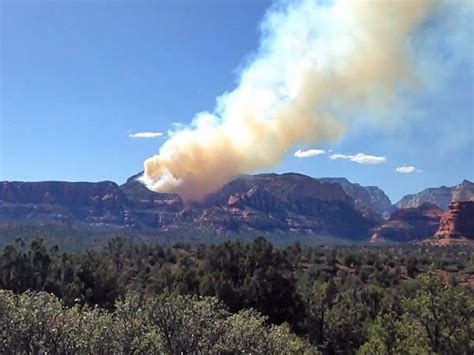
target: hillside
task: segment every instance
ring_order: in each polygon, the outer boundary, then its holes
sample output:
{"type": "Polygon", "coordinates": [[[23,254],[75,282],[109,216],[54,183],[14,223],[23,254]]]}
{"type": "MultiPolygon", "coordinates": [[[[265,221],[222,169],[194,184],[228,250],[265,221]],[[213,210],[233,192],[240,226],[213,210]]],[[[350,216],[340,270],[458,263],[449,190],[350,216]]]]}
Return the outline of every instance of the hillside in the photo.
{"type": "Polygon", "coordinates": [[[344,178],[324,178],[318,179],[295,173],[275,174],[243,175],[233,180],[199,202],[185,204],[177,194],[156,193],[149,190],[137,180],[140,174],[134,175],[121,185],[108,181],[94,183],[88,182],[0,182],[0,234],[10,240],[14,236],[16,226],[43,227],[55,226],[53,235],[58,236],[58,231],[75,230],[67,236],[82,235],[81,231],[91,234],[110,234],[119,232],[124,234],[161,237],[172,240],[203,241],[237,237],[271,236],[274,242],[313,237],[320,241],[370,241],[408,242],[432,237],[438,228],[443,206],[448,199],[463,200],[472,199],[473,184],[466,180],[452,188],[427,189],[417,194],[407,196],[397,205],[416,206],[399,208],[392,212],[393,207],[384,192],[379,187],[363,187],[344,178]],[[438,203],[426,202],[418,205],[423,200],[432,200],[438,203]]]}
{"type": "Polygon", "coordinates": [[[362,239],[367,237],[369,229],[375,225],[376,219],[370,216],[364,216],[355,206],[354,200],[337,184],[325,183],[304,175],[296,174],[263,174],[257,175],[242,176],[230,182],[201,202],[185,205],[178,195],[154,193],[146,189],[134,176],[121,186],[111,182],[88,183],[58,182],[0,182],[0,215],[2,224],[22,224],[45,225],[49,224],[83,228],[122,230],[185,231],[189,233],[193,230],[214,235],[224,235],[228,233],[243,233],[251,231],[257,233],[276,232],[327,235],[341,238],[362,239]]]}
{"type": "Polygon", "coordinates": [[[371,239],[374,242],[410,242],[429,238],[433,236],[438,229],[441,216],[443,212],[436,204],[425,203],[418,207],[399,209],[393,212],[389,219],[378,227],[374,229],[371,239]]]}
{"type": "Polygon", "coordinates": [[[396,208],[413,208],[421,206],[424,203],[430,203],[435,204],[443,210],[447,210],[450,203],[457,201],[465,201],[474,200],[474,183],[468,180],[465,180],[458,185],[451,187],[442,186],[435,188],[428,188],[418,193],[405,196],[400,201],[396,203],[396,208]]]}
{"type": "Polygon", "coordinates": [[[319,178],[318,180],[325,183],[332,183],[339,184],[348,195],[353,198],[356,207],[364,213],[377,213],[385,218],[389,217],[394,208],[390,200],[381,188],[374,186],[362,186],[356,183],[351,183],[347,178],[319,178]]]}

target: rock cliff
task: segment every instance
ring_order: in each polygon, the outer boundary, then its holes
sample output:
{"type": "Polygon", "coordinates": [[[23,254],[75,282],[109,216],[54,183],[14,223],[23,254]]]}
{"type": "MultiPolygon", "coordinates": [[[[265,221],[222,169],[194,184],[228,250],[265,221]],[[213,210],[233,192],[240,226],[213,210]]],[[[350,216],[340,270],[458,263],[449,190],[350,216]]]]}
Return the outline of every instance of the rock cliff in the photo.
{"type": "Polygon", "coordinates": [[[247,230],[262,231],[276,231],[304,233],[314,233],[354,239],[367,238],[369,229],[377,222],[369,216],[364,216],[355,206],[353,199],[337,184],[323,183],[310,177],[298,174],[263,174],[251,176],[242,176],[230,182],[201,202],[185,205],[177,195],[155,193],[148,190],[137,180],[139,175],[133,176],[124,184],[119,186],[111,182],[87,183],[55,182],[0,182],[0,223],[58,224],[93,227],[168,230],[175,228],[187,229],[200,228],[216,234],[229,231],[243,233],[247,230]]]}
{"type": "Polygon", "coordinates": [[[2,223],[8,223],[37,222],[42,224],[55,223],[69,225],[78,220],[82,220],[88,224],[97,226],[104,225],[124,225],[123,206],[125,202],[125,198],[118,188],[117,184],[107,181],[95,183],[85,182],[76,183],[47,181],[49,182],[0,182],[0,218],[2,223]]]}
{"type": "Polygon", "coordinates": [[[373,230],[372,239],[373,242],[407,242],[425,239],[431,237],[438,229],[441,216],[443,212],[437,205],[426,203],[418,207],[402,209],[397,209],[386,222],[373,230]]]}
{"type": "Polygon", "coordinates": [[[454,202],[449,205],[448,211],[442,215],[439,228],[431,241],[435,244],[444,245],[474,243],[474,201],[460,201],[458,202],[454,202]]]}
{"type": "Polygon", "coordinates": [[[435,204],[444,210],[447,210],[450,203],[456,201],[470,201],[474,200],[474,183],[467,180],[465,180],[458,185],[451,187],[442,186],[437,188],[429,188],[424,190],[419,193],[405,196],[400,201],[396,203],[396,208],[411,208],[418,207],[426,202],[435,204]]]}
{"type": "Polygon", "coordinates": [[[355,207],[352,199],[338,184],[326,184],[307,176],[298,174],[264,174],[253,176],[243,176],[227,184],[217,192],[207,197],[200,205],[205,210],[200,219],[218,225],[222,219],[234,226],[242,225],[261,230],[271,230],[275,229],[304,232],[320,233],[354,239],[362,239],[367,237],[369,228],[375,224],[374,220],[364,216],[355,207]],[[221,218],[222,214],[228,215],[231,221],[221,218]]]}
{"type": "Polygon", "coordinates": [[[383,218],[388,219],[394,208],[390,200],[386,195],[383,190],[375,186],[362,186],[356,183],[351,183],[347,178],[319,178],[318,180],[325,183],[334,183],[340,185],[347,194],[354,200],[355,206],[357,209],[366,214],[372,213],[376,213],[382,216],[383,218]]]}

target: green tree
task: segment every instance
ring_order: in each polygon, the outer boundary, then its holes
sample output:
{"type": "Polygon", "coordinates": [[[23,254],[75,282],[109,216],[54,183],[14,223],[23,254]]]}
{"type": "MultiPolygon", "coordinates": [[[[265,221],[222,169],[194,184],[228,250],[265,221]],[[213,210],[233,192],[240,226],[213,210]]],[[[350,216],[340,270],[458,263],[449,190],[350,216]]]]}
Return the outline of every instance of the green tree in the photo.
{"type": "Polygon", "coordinates": [[[438,353],[469,354],[474,353],[474,299],[471,291],[458,287],[453,287],[439,277],[433,269],[429,272],[418,277],[419,287],[414,297],[403,300],[403,305],[411,321],[416,322],[423,331],[424,337],[431,351],[438,353]]]}

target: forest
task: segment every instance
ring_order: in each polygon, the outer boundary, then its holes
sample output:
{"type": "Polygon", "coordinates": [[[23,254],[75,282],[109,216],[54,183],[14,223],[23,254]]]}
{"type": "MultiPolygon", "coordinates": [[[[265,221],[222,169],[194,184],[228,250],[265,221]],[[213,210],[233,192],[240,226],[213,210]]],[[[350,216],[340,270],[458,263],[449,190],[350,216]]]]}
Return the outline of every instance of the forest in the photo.
{"type": "Polygon", "coordinates": [[[275,247],[262,236],[251,242],[227,241],[213,245],[180,243],[168,246],[146,243],[132,243],[122,238],[113,238],[103,249],[78,252],[63,252],[56,246],[49,247],[40,238],[27,243],[20,238],[0,250],[0,353],[19,354],[89,354],[209,353],[230,354],[239,353],[368,354],[474,354],[474,252],[466,247],[435,247],[423,245],[389,246],[302,246],[298,242],[286,247],[275,247]]]}

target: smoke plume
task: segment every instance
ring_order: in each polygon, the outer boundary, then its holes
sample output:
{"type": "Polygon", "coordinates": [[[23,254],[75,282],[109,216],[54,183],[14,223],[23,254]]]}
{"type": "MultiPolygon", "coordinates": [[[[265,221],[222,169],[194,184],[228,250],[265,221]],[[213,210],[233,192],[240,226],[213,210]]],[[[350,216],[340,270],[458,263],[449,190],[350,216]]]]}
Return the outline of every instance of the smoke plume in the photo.
{"type": "Polygon", "coordinates": [[[178,192],[184,200],[198,200],[240,174],[276,165],[295,144],[319,144],[337,139],[353,124],[345,113],[363,107],[381,111],[392,103],[400,86],[417,83],[412,71],[408,39],[426,19],[435,2],[430,0],[372,0],[336,1],[330,4],[307,0],[275,5],[267,14],[261,28],[262,33],[260,47],[251,63],[242,71],[238,86],[234,90],[219,97],[214,111],[198,113],[190,125],[171,133],[168,140],[161,146],[159,154],[145,160],[142,180],[150,190],[161,192],[178,192]]]}

